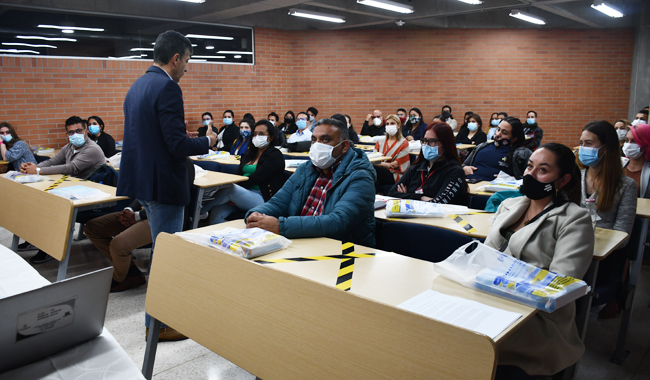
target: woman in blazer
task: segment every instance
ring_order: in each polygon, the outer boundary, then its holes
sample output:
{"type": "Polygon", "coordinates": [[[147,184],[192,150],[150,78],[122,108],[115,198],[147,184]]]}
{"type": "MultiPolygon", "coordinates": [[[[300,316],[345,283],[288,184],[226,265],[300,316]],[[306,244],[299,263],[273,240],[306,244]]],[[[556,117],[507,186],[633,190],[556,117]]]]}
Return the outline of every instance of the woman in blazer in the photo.
{"type": "Polygon", "coordinates": [[[216,224],[224,222],[226,217],[237,211],[246,211],[267,201],[284,185],[284,178],[285,161],[282,153],[270,144],[278,133],[277,129],[267,120],[259,120],[252,129],[252,145],[241,159],[237,174],[248,177],[248,181],[217,191],[214,199],[204,204],[201,212],[210,212],[210,224],[216,224]]]}
{"type": "MultiPolygon", "coordinates": [[[[548,143],[534,153],[529,159],[521,190],[525,196],[503,200],[497,211],[485,244],[514,257],[543,269],[581,279],[586,272],[592,259],[595,237],[589,213],[578,205],[580,201],[580,173],[569,147],[555,143],[548,143]]],[[[499,345],[498,363],[496,379],[509,377],[504,375],[523,371],[530,376],[551,376],[577,362],[584,351],[584,345],[579,336],[575,321],[575,303],[571,303],[551,313],[539,312],[499,345]]]]}

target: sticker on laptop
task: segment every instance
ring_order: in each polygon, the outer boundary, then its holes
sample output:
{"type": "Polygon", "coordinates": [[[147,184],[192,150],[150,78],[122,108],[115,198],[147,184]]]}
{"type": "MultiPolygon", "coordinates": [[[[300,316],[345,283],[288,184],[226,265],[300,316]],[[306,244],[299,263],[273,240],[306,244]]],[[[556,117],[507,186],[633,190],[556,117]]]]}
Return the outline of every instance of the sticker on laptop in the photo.
{"type": "Polygon", "coordinates": [[[26,312],[17,316],[17,328],[16,341],[19,341],[48,332],[60,329],[70,325],[74,322],[74,313],[76,297],[55,304],[26,312]]]}

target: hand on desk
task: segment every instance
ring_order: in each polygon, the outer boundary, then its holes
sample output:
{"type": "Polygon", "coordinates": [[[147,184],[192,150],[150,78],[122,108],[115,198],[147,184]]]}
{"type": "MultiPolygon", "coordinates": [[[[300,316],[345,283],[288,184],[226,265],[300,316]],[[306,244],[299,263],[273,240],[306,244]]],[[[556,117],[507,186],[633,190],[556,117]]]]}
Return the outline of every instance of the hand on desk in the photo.
{"type": "Polygon", "coordinates": [[[421,201],[428,202],[432,200],[433,198],[425,196],[422,196],[420,199],[421,201]]]}
{"type": "Polygon", "coordinates": [[[464,166],[463,169],[466,175],[470,175],[474,174],[474,171],[478,169],[477,168],[473,166],[464,166]]]}
{"type": "Polygon", "coordinates": [[[397,189],[398,192],[401,193],[407,193],[407,189],[405,185],[402,183],[403,184],[398,184],[397,189]]]}
{"type": "Polygon", "coordinates": [[[248,216],[246,228],[250,228],[257,227],[276,234],[280,234],[279,227],[279,221],[277,218],[254,212],[248,216]]]}
{"type": "Polygon", "coordinates": [[[30,162],[28,163],[22,163],[20,166],[20,172],[26,174],[37,174],[36,170],[37,166],[36,164],[30,162]]]}
{"type": "Polygon", "coordinates": [[[129,227],[136,223],[135,218],[135,214],[134,212],[130,210],[124,209],[119,216],[119,222],[124,225],[124,226],[129,227]]]}

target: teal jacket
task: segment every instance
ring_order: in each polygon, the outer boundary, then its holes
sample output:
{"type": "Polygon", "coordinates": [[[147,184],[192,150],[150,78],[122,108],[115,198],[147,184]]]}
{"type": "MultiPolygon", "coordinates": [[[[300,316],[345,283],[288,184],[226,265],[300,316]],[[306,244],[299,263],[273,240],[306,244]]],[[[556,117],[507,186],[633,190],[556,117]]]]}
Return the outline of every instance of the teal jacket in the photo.
{"type": "Polygon", "coordinates": [[[319,175],[319,171],[309,161],[299,166],[294,174],[289,178],[281,189],[267,202],[248,211],[246,218],[253,212],[257,212],[278,218],[280,234],[288,238],[326,237],[371,247],[375,246],[375,228],[374,209],[376,173],[363,150],[350,148],[334,172],[333,183],[327,194],[323,211],[320,216],[299,216],[314,184],[319,175]]]}

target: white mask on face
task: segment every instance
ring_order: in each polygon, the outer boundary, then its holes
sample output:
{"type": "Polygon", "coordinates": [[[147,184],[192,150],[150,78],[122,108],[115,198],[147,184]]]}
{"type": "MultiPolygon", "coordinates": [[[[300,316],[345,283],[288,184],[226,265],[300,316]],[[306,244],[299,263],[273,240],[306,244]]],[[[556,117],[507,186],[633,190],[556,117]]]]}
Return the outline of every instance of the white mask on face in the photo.
{"type": "Polygon", "coordinates": [[[252,140],[253,144],[256,148],[264,148],[269,145],[269,143],[267,137],[268,136],[254,136],[252,140]]]}
{"type": "Polygon", "coordinates": [[[382,124],[382,119],[378,117],[378,118],[373,119],[373,124],[378,127],[379,126],[382,124]]]}
{"type": "Polygon", "coordinates": [[[617,129],[616,131],[618,135],[619,141],[624,141],[626,137],[627,133],[627,130],[623,129],[617,129]]]}
{"type": "Polygon", "coordinates": [[[333,149],[342,143],[342,142],[335,146],[331,146],[323,143],[316,142],[310,147],[309,156],[311,161],[313,165],[321,169],[327,169],[333,165],[336,162],[337,158],[333,157],[332,154],[333,149]]]}
{"type": "Polygon", "coordinates": [[[275,126],[275,121],[271,120],[269,122],[273,125],[275,126]]]}
{"type": "Polygon", "coordinates": [[[315,119],[316,118],[312,115],[309,116],[309,121],[314,121],[315,119]]]}
{"type": "Polygon", "coordinates": [[[387,125],[386,127],[386,131],[390,136],[394,136],[397,132],[397,125],[387,125]]]}
{"type": "Polygon", "coordinates": [[[643,122],[644,121],[640,119],[636,119],[634,120],[630,123],[634,126],[636,126],[638,124],[643,122]]]}
{"type": "Polygon", "coordinates": [[[634,143],[624,143],[623,148],[623,152],[625,156],[631,159],[635,159],[640,157],[643,153],[640,149],[639,145],[634,143]]]}

